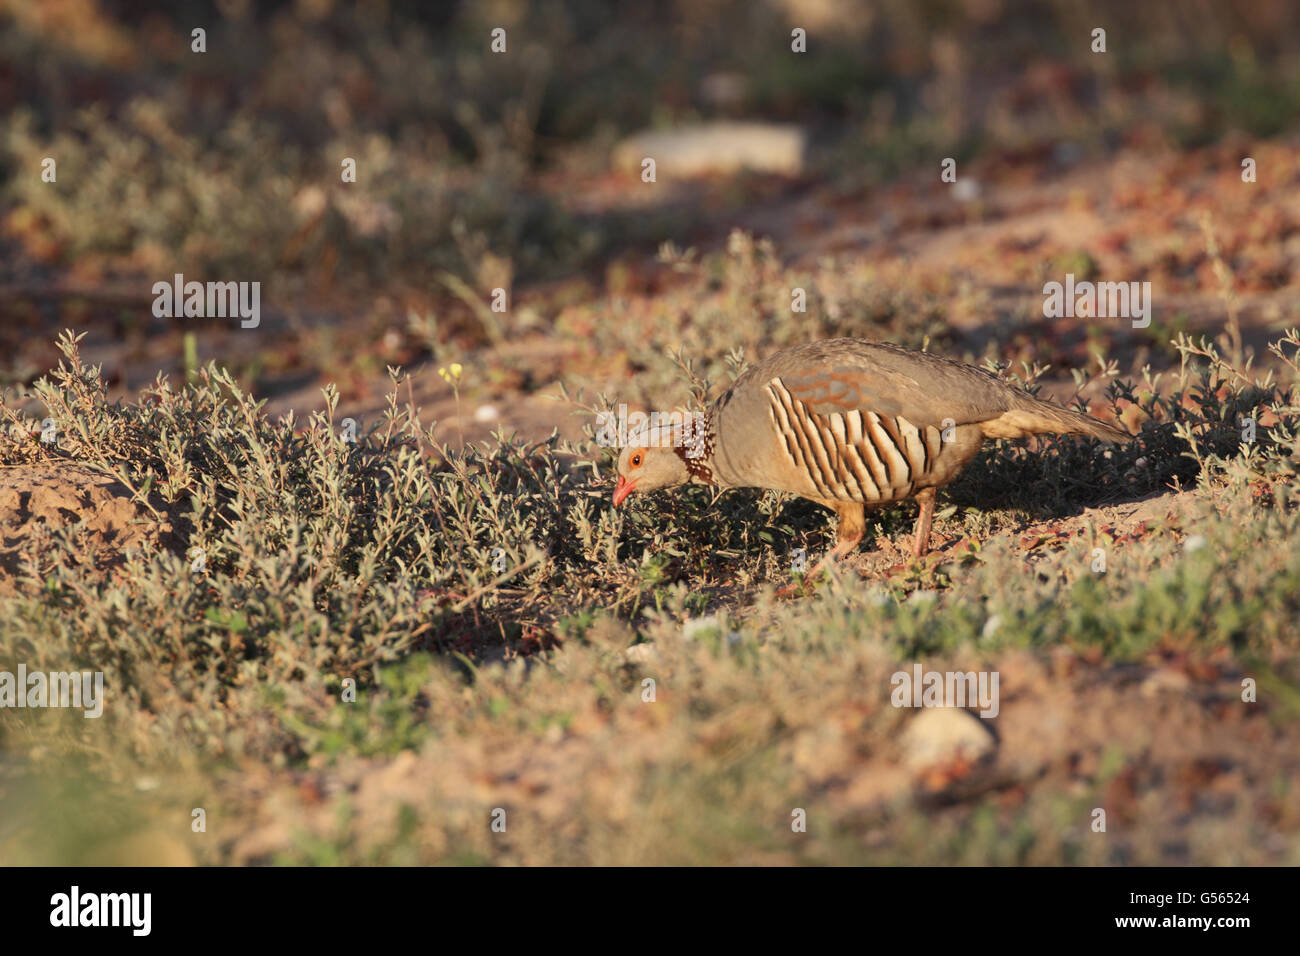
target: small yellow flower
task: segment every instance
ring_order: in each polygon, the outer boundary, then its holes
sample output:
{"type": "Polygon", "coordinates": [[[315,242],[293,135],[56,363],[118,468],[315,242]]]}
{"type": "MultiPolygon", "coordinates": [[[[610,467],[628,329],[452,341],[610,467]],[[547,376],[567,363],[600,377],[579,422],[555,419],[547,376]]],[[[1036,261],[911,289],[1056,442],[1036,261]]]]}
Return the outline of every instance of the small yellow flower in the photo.
{"type": "Polygon", "coordinates": [[[463,366],[459,363],[452,363],[449,368],[443,367],[439,369],[438,374],[446,381],[450,383],[458,382],[463,373],[463,366]]]}

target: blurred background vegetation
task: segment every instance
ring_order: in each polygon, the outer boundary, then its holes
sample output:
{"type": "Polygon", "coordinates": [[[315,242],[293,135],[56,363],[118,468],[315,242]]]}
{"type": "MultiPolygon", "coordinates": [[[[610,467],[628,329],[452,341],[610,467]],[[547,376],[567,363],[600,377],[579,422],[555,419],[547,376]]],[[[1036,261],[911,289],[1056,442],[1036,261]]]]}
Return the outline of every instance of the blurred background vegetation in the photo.
{"type": "MultiPolygon", "coordinates": [[[[370,370],[427,355],[431,342],[483,342],[503,333],[485,326],[473,296],[499,286],[526,293],[561,277],[600,291],[625,274],[618,262],[653,252],[661,242],[721,242],[728,212],[814,184],[846,195],[945,157],[997,156],[1002,164],[1102,156],[1122,147],[1196,146],[1235,132],[1254,137],[1277,135],[1300,113],[1300,7],[1288,0],[1173,0],[1169,2],[994,0],[653,0],[649,2],[389,2],[385,0],[203,3],[90,0],[0,0],[0,301],[5,354],[0,381],[26,381],[48,364],[56,327],[95,328],[140,350],[176,328],[147,314],[149,283],[170,275],[261,281],[267,307],[311,328],[345,322],[366,343],[405,334],[409,315],[437,315],[436,328],[386,349],[370,370]],[[610,149],[631,132],[723,117],[797,123],[810,137],[806,164],[795,177],[739,176],[657,204],[631,198],[640,180],[609,168],[610,149]],[[1090,32],[1099,25],[1109,32],[1106,56],[1090,52],[1090,32]],[[48,155],[58,160],[58,184],[42,183],[39,163],[48,155]],[[807,30],[809,55],[789,52],[794,27],[807,30]],[[490,30],[507,30],[507,54],[489,53],[490,30]],[[342,158],[357,159],[358,183],[340,183],[342,158]],[[206,54],[190,52],[193,28],[206,29],[206,54]]],[[[558,305],[543,298],[519,321],[552,319],[558,305]]]]}

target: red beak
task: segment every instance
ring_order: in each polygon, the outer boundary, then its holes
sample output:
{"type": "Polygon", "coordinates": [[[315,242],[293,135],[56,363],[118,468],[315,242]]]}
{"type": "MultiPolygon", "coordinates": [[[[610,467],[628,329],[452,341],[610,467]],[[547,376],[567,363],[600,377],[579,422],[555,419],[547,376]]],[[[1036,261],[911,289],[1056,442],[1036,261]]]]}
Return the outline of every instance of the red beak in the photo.
{"type": "Polygon", "coordinates": [[[628,481],[624,476],[620,475],[615,488],[612,501],[615,508],[619,507],[624,500],[632,491],[635,485],[635,481],[628,481]]]}

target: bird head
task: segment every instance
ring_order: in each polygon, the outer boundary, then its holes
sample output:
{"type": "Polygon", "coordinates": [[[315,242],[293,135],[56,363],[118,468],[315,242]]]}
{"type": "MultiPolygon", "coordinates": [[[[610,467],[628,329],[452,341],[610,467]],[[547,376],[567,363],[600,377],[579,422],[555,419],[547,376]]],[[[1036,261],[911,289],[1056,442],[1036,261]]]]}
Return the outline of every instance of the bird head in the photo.
{"type": "Polygon", "coordinates": [[[686,484],[691,477],[686,465],[676,448],[652,446],[646,447],[629,445],[622,450],[617,465],[618,480],[613,496],[613,506],[618,507],[628,495],[634,492],[642,493],[686,484]]]}

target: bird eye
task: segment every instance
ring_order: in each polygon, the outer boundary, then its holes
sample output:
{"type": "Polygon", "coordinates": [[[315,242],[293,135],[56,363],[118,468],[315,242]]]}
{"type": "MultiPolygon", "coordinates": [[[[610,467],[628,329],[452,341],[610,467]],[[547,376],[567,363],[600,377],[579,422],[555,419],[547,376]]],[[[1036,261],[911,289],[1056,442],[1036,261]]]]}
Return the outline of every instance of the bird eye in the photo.
{"type": "Polygon", "coordinates": [[[642,460],[642,456],[639,452],[632,457],[631,461],[631,465],[634,467],[640,466],[642,460]]]}

